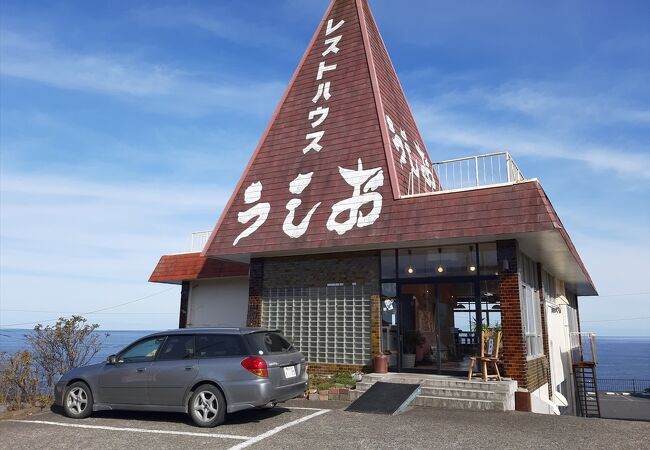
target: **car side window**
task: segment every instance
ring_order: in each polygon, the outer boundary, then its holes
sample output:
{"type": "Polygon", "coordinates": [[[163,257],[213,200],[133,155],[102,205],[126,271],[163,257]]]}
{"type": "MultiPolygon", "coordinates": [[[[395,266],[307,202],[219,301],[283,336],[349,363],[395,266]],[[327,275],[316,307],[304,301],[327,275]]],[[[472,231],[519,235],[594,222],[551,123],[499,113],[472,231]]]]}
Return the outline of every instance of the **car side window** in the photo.
{"type": "Polygon", "coordinates": [[[194,335],[169,335],[158,355],[157,360],[175,360],[190,359],[194,358],[194,335]]]}
{"type": "Polygon", "coordinates": [[[228,335],[206,334],[204,335],[196,335],[196,353],[198,358],[205,358],[242,356],[246,354],[242,340],[239,335],[228,335]]]}
{"type": "Polygon", "coordinates": [[[154,360],[161,345],[165,340],[166,336],[158,336],[143,340],[131,346],[118,356],[118,363],[146,362],[154,360]]]}

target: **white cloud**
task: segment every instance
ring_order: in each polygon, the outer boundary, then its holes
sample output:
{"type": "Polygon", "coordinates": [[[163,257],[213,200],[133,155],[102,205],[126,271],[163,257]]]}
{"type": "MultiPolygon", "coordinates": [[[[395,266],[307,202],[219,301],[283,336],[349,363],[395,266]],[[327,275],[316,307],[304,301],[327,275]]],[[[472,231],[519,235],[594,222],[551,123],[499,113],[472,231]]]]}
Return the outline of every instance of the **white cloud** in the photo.
{"type": "MultiPolygon", "coordinates": [[[[421,99],[413,103],[420,130],[428,143],[429,150],[434,156],[436,146],[458,147],[468,149],[475,153],[508,150],[516,156],[524,154],[540,158],[562,159],[583,162],[597,171],[609,170],[624,176],[632,176],[646,180],[650,178],[650,158],[646,142],[626,145],[607,142],[603,139],[593,142],[580,130],[590,118],[581,116],[578,111],[589,110],[583,100],[571,99],[564,101],[556,97],[522,91],[503,91],[492,93],[482,90],[464,93],[455,92],[426,100],[421,99]],[[516,118],[507,121],[501,116],[506,113],[532,115],[537,121],[532,124],[516,118]],[[498,112],[476,114],[485,105],[498,112]],[[460,107],[464,110],[455,112],[460,107]]],[[[591,114],[596,116],[605,115],[602,119],[610,122],[616,120],[645,125],[646,121],[643,110],[612,108],[609,116],[604,113],[605,105],[597,101],[591,108],[591,114]]]]}
{"type": "MultiPolygon", "coordinates": [[[[186,251],[189,245],[190,232],[212,228],[229,194],[211,185],[176,183],[172,181],[161,184],[89,181],[50,176],[39,176],[16,173],[2,173],[0,218],[1,232],[0,277],[2,308],[48,310],[52,309],[86,311],[162,290],[164,286],[148,284],[147,280],[161,254],[186,251]]],[[[153,319],[142,316],[138,325],[132,317],[130,323],[137,328],[158,327],[153,319]]],[[[169,307],[177,311],[177,299],[169,307]]],[[[2,323],[12,323],[3,314],[2,323]]],[[[113,328],[122,328],[118,322],[113,328]]]]}
{"type": "Polygon", "coordinates": [[[126,55],[98,55],[81,53],[59,48],[47,42],[7,30],[3,30],[0,41],[0,53],[2,57],[0,75],[46,84],[57,88],[118,96],[125,100],[132,100],[137,107],[159,111],[170,111],[191,114],[204,114],[219,109],[237,110],[249,113],[266,112],[279,96],[284,84],[276,81],[257,82],[238,79],[235,83],[218,80],[218,74],[213,74],[214,80],[206,81],[203,77],[160,64],[143,62],[126,55]]]}

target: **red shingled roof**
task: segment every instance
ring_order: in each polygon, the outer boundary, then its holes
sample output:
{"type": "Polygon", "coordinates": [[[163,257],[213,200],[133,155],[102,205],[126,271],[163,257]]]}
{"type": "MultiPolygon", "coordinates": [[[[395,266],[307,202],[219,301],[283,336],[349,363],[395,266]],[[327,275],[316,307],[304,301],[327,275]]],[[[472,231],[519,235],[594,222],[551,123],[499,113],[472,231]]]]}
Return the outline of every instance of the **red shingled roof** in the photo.
{"type": "Polygon", "coordinates": [[[180,283],[182,281],[238,276],[248,276],[249,267],[248,264],[203,257],[198,253],[190,253],[162,256],[149,279],[150,282],[180,283]]]}
{"type": "Polygon", "coordinates": [[[441,240],[494,238],[512,236],[518,233],[557,231],[583,276],[577,277],[592,285],[590,278],[550,202],[536,180],[459,192],[440,193],[437,175],[425,171],[432,164],[366,0],[334,0],[325,14],[245,170],[204,249],[203,256],[246,260],[250,256],[293,254],[307,252],[398,246],[441,240]],[[425,195],[403,197],[413,193],[425,195]]]}

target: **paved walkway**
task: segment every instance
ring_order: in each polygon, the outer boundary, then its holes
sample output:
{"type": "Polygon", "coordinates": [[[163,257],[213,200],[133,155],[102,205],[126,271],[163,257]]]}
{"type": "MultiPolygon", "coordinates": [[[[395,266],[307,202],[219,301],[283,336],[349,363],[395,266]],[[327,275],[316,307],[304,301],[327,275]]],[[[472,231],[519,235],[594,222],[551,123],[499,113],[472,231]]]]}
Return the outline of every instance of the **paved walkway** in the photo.
{"type": "Polygon", "coordinates": [[[272,410],[246,411],[230,415],[224,425],[213,429],[203,429],[193,426],[185,415],[123,412],[102,412],[84,420],[73,420],[51,411],[33,415],[17,421],[0,420],[0,448],[24,449],[80,448],[89,449],[122,448],[144,448],[169,449],[205,447],[218,449],[263,448],[304,449],[348,449],[515,448],[527,449],[588,448],[595,449],[646,449],[650,440],[650,423],[626,421],[538,415],[516,412],[492,413],[414,407],[396,417],[344,412],[347,403],[294,400],[272,410]]]}
{"type": "Polygon", "coordinates": [[[650,396],[636,397],[637,396],[618,394],[600,394],[599,396],[602,418],[650,421],[650,396]]]}

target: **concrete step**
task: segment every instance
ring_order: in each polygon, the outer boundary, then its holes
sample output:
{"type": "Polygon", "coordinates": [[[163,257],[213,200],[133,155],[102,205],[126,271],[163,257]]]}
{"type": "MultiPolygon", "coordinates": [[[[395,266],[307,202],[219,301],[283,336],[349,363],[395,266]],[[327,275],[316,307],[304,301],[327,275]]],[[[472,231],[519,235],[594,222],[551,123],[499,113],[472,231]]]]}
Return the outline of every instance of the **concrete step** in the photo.
{"type": "MultiPolygon", "coordinates": [[[[445,387],[437,387],[421,386],[421,395],[436,397],[474,399],[485,400],[506,401],[509,394],[506,392],[490,391],[482,389],[461,389],[445,387]]],[[[370,388],[374,383],[358,382],[356,386],[356,391],[364,392],[370,388]]]]}
{"type": "Polygon", "coordinates": [[[358,382],[355,390],[350,391],[350,399],[354,401],[378,381],[394,383],[420,384],[421,390],[420,394],[411,404],[418,406],[489,411],[505,411],[514,409],[514,393],[517,388],[517,382],[505,380],[501,382],[485,382],[480,380],[472,381],[454,377],[411,374],[391,374],[386,375],[378,374],[367,374],[363,376],[362,381],[358,382]]]}
{"type": "Polygon", "coordinates": [[[417,406],[452,409],[476,410],[483,411],[506,411],[506,405],[502,402],[487,400],[468,399],[458,398],[450,398],[420,395],[414,399],[414,401],[410,404],[417,406]]]}
{"type": "Polygon", "coordinates": [[[387,376],[367,374],[362,377],[362,382],[372,384],[377,381],[400,383],[420,384],[423,387],[428,387],[442,389],[448,388],[453,389],[483,390],[493,392],[513,393],[516,389],[516,383],[498,382],[487,382],[476,380],[470,381],[452,377],[444,377],[436,378],[412,376],[410,374],[391,374],[387,376]]]}

